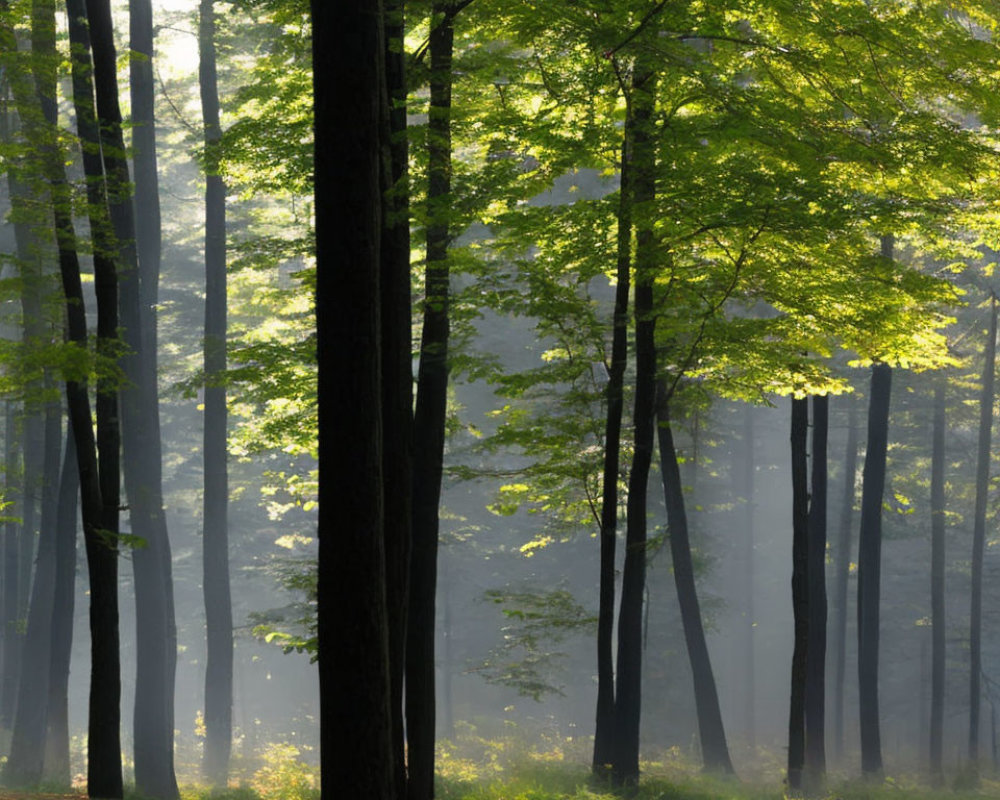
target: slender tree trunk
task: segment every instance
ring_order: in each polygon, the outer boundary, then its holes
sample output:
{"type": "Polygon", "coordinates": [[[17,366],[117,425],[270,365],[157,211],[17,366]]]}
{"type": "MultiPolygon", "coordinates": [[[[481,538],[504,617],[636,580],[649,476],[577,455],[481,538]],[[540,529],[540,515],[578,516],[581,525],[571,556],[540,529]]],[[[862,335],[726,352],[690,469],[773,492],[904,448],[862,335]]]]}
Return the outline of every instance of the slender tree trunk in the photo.
{"type": "Polygon", "coordinates": [[[5,485],[4,500],[10,504],[6,510],[8,516],[4,526],[3,633],[4,640],[2,681],[0,685],[0,726],[9,730],[13,723],[17,693],[17,686],[22,638],[18,630],[19,562],[19,526],[17,522],[17,499],[21,494],[18,436],[17,403],[9,399],[5,404],[5,485]]]}
{"type": "Polygon", "coordinates": [[[125,485],[132,533],[144,540],[144,546],[133,550],[136,608],[136,678],[133,728],[136,789],[146,796],[168,800],[180,797],[174,770],[174,688],[177,649],[172,580],[172,558],[162,499],[162,458],[157,379],[157,343],[155,309],[160,267],[160,217],[155,143],[152,10],[150,0],[130,0],[130,48],[140,56],[130,59],[131,119],[135,177],[134,207],[128,195],[129,171],[125,159],[114,62],[115,50],[108,0],[88,0],[94,50],[98,112],[101,120],[102,152],[112,200],[111,214],[120,252],[120,310],[127,350],[121,361],[127,381],[121,392],[122,434],[125,485]]]}
{"type": "MultiPolygon", "coordinates": [[[[90,621],[91,637],[91,684],[88,714],[88,792],[91,797],[120,798],[122,794],[120,731],[120,656],[117,581],[119,489],[120,485],[117,387],[112,379],[104,379],[97,388],[97,441],[95,449],[86,384],[67,380],[67,402],[76,444],[91,595],[90,621]]],[[[118,329],[117,276],[111,233],[103,211],[107,206],[102,165],[95,151],[99,138],[91,72],[89,27],[83,0],[66,0],[72,49],[73,89],[78,131],[82,142],[94,251],[95,281],[98,309],[98,350],[108,357],[114,352],[118,329]]],[[[53,172],[54,194],[64,194],[67,201],[54,203],[60,251],[60,267],[67,304],[68,339],[85,348],[87,335],[74,232],[69,210],[66,177],[53,172]]]]}
{"type": "Polygon", "coordinates": [[[669,411],[665,385],[661,379],[658,387],[657,422],[661,472],[669,529],[669,537],[675,583],[688,654],[692,671],[704,770],[730,775],[734,772],[728,749],[715,680],[705,637],[697,593],[680,472],[670,424],[669,411]]]}
{"type": "Polygon", "coordinates": [[[628,491],[625,553],[619,614],[615,711],[614,756],[612,779],[617,786],[636,787],[639,779],[639,735],[641,708],[642,608],[645,589],[647,492],[654,437],[656,352],[654,339],[653,292],[654,273],[657,268],[651,206],[655,198],[655,143],[652,130],[656,76],[647,66],[637,63],[633,79],[632,100],[635,128],[632,182],[635,212],[637,216],[635,297],[634,306],[636,333],[636,389],[633,414],[634,448],[628,491]]]}
{"type": "Polygon", "coordinates": [[[410,269],[410,232],[404,31],[403,0],[385,0],[385,52],[387,91],[389,102],[389,151],[391,167],[385,175],[385,222],[383,226],[381,288],[383,459],[385,533],[391,677],[391,701],[396,790],[398,798],[406,798],[407,783],[404,715],[403,711],[407,608],[412,527],[413,451],[413,399],[411,278],[410,269]]]}
{"type": "Polygon", "coordinates": [[[809,616],[805,702],[806,746],[805,759],[806,783],[810,791],[819,792],[825,780],[826,765],[825,744],[825,681],[827,622],[827,603],[825,566],[827,535],[827,446],[829,422],[829,396],[815,394],[812,398],[813,416],[811,478],[808,524],[808,568],[809,616]]]}
{"type": "Polygon", "coordinates": [[[845,399],[849,404],[847,437],[844,467],[844,481],[835,558],[834,591],[835,602],[833,632],[834,654],[834,685],[833,689],[834,719],[833,732],[835,752],[838,763],[842,762],[844,743],[844,692],[846,669],[846,636],[848,589],[851,555],[851,534],[853,523],[858,450],[857,422],[856,417],[857,402],[849,396],[845,399]]]}
{"type": "Polygon", "coordinates": [[[384,44],[380,3],[312,0],[315,133],[315,179],[317,258],[316,320],[317,329],[319,442],[319,587],[318,600],[322,794],[328,798],[350,797],[385,800],[395,797],[385,559],[383,529],[381,366],[379,323],[383,185],[380,167],[385,153],[383,137],[387,112],[384,88],[384,44]]]}
{"type": "Polygon", "coordinates": [[[607,407],[605,424],[600,531],[599,603],[597,641],[598,687],[592,768],[594,777],[603,783],[609,779],[614,753],[614,716],[615,708],[613,642],[615,586],[615,557],[619,511],[618,487],[620,467],[621,433],[624,402],[624,377],[627,364],[628,334],[628,306],[630,287],[632,222],[631,207],[631,165],[634,129],[632,112],[630,107],[626,113],[621,159],[617,241],[616,286],[611,355],[606,396],[607,407]]]}
{"type": "Polygon", "coordinates": [[[978,779],[982,660],[981,651],[983,558],[985,538],[985,522],[988,501],[996,351],[997,319],[997,303],[995,295],[991,295],[989,331],[985,351],[980,404],[980,415],[978,439],[972,558],[970,629],[969,730],[969,755],[970,767],[978,779]]]}
{"type": "Polygon", "coordinates": [[[204,777],[215,787],[227,787],[232,743],[233,667],[233,620],[230,585],[228,531],[227,411],[225,386],[227,322],[226,235],[226,188],[219,170],[220,118],[216,63],[214,0],[201,0],[199,14],[200,87],[206,153],[205,234],[205,262],[206,276],[204,366],[206,381],[204,407],[203,587],[206,616],[207,652],[205,684],[205,721],[206,733],[203,766],[204,777]]]}
{"type": "Polygon", "coordinates": [[[931,591],[932,659],[930,725],[930,770],[932,782],[937,786],[943,785],[943,734],[945,677],[945,438],[947,377],[941,376],[935,383],[932,435],[931,480],[931,591]]]}
{"type": "Polygon", "coordinates": [[[756,742],[756,705],[755,608],[755,528],[754,524],[755,506],[754,496],[756,468],[754,450],[754,407],[746,403],[744,411],[743,442],[744,446],[744,456],[742,482],[742,494],[744,505],[744,535],[745,551],[744,562],[745,584],[744,623],[745,642],[744,647],[745,666],[743,670],[744,678],[744,721],[745,733],[749,747],[754,751],[756,742]]]}
{"type": "Polygon", "coordinates": [[[46,783],[60,787],[69,787],[71,781],[69,748],[68,691],[75,605],[75,582],[77,559],[77,531],[78,499],[80,488],[75,441],[72,430],[67,425],[66,438],[59,487],[56,527],[55,587],[53,603],[47,712],[47,730],[43,777],[46,783]]]}
{"type": "Polygon", "coordinates": [[[36,574],[32,585],[17,705],[10,751],[3,773],[4,784],[14,786],[36,786],[42,781],[43,761],[46,748],[47,710],[55,586],[57,523],[57,499],[62,438],[60,405],[56,402],[47,404],[44,421],[42,504],[36,574]]]}
{"type": "Polygon", "coordinates": [[[408,757],[408,800],[428,800],[434,796],[435,700],[435,606],[440,492],[441,488],[448,374],[449,310],[450,278],[448,254],[451,189],[451,92],[455,10],[448,1],[433,4],[429,50],[431,66],[428,135],[428,177],[426,251],[426,287],[413,433],[412,545],[406,647],[406,722],[408,757]]]}
{"type": "Polygon", "coordinates": [[[808,399],[803,397],[791,400],[791,464],[793,499],[793,565],[791,585],[794,626],[794,642],[791,671],[787,781],[789,793],[796,797],[803,790],[803,773],[805,764],[806,724],[805,707],[809,621],[808,562],[809,541],[808,532],[809,515],[807,449],[808,421],[808,399]]]}
{"type": "Polygon", "coordinates": [[[862,772],[867,777],[876,777],[882,774],[882,762],[878,691],[878,667],[881,553],[881,509],[885,483],[888,422],[892,370],[885,362],[873,365],[869,404],[868,441],[864,465],[858,564],[858,662],[862,772]]]}

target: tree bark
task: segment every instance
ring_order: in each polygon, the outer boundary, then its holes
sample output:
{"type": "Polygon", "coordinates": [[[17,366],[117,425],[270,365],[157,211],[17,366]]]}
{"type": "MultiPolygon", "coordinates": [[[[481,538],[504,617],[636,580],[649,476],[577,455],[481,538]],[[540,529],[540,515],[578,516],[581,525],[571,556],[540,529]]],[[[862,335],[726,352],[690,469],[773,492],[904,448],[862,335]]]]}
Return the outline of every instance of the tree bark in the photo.
{"type": "Polygon", "coordinates": [[[808,519],[808,571],[809,615],[805,696],[806,747],[805,756],[806,784],[811,792],[819,793],[825,780],[826,765],[825,744],[825,702],[826,682],[825,677],[827,626],[827,603],[825,566],[827,535],[827,446],[829,422],[829,397],[825,395],[814,395],[811,400],[813,413],[811,479],[808,519]]]}
{"type": "Polygon", "coordinates": [[[883,770],[880,733],[878,687],[881,547],[881,511],[885,482],[888,421],[892,371],[886,363],[876,363],[873,367],[869,402],[868,441],[864,465],[858,564],[858,662],[862,772],[867,777],[879,777],[883,770]]]}
{"type": "Polygon", "coordinates": [[[215,17],[214,0],[201,0],[199,12],[200,91],[204,128],[206,182],[205,203],[205,267],[206,273],[204,358],[205,386],[204,400],[203,587],[206,617],[207,653],[205,683],[205,741],[203,773],[207,781],[215,787],[227,787],[232,743],[233,667],[233,619],[230,584],[228,530],[227,407],[225,386],[227,322],[226,232],[226,188],[219,169],[219,151],[221,132],[215,44],[215,17]]]}
{"type": "Polygon", "coordinates": [[[669,528],[669,537],[675,584],[693,680],[704,770],[728,775],[734,772],[728,748],[713,671],[704,632],[696,586],[681,477],[670,422],[665,383],[661,380],[658,387],[657,423],[661,473],[669,528]]]}
{"type": "Polygon", "coordinates": [[[392,730],[397,798],[405,798],[407,790],[405,731],[403,708],[408,592],[412,530],[413,448],[413,399],[411,278],[410,269],[410,231],[404,30],[404,5],[402,0],[387,0],[385,11],[385,58],[389,117],[388,146],[390,168],[384,176],[385,202],[382,247],[381,284],[381,310],[383,447],[384,513],[390,648],[392,730]]]}
{"type": "Polygon", "coordinates": [[[937,379],[935,385],[932,431],[931,480],[931,599],[932,657],[929,764],[932,783],[937,786],[943,786],[943,736],[945,677],[945,437],[947,378],[942,376],[937,379]]]}
{"type": "Polygon", "coordinates": [[[614,756],[614,719],[615,707],[613,643],[615,589],[615,561],[619,506],[618,486],[620,467],[621,433],[624,402],[624,379],[628,353],[628,307],[630,288],[632,222],[631,171],[634,125],[631,106],[626,112],[621,161],[617,234],[616,285],[611,352],[608,381],[605,392],[607,406],[605,423],[600,530],[599,605],[597,639],[598,686],[592,770],[595,778],[602,782],[608,781],[614,756]]]}
{"type": "Polygon", "coordinates": [[[834,685],[833,689],[834,717],[833,733],[835,753],[838,762],[842,762],[844,743],[844,692],[846,668],[846,637],[848,590],[855,491],[858,451],[857,423],[856,416],[857,402],[849,396],[845,399],[849,404],[847,438],[844,465],[844,480],[835,557],[833,642],[834,646],[834,685]]]}
{"type": "Polygon", "coordinates": [[[969,694],[969,740],[968,751],[971,770],[978,781],[982,657],[981,652],[983,557],[985,538],[985,524],[989,489],[990,455],[994,396],[997,324],[997,303],[995,295],[990,296],[990,322],[985,351],[980,402],[973,536],[973,545],[971,565],[970,653],[969,694]]]}
{"type": "Polygon", "coordinates": [[[315,134],[315,196],[317,248],[316,322],[317,326],[319,446],[319,569],[318,602],[322,795],[328,798],[353,797],[381,800],[395,798],[385,560],[383,529],[380,296],[384,138],[386,109],[381,2],[312,1],[315,134]]]}
{"type": "Polygon", "coordinates": [[[755,601],[755,502],[754,498],[756,470],[754,448],[754,407],[746,403],[744,411],[743,439],[744,455],[741,493],[743,498],[745,557],[744,565],[745,579],[744,631],[745,635],[744,651],[746,660],[744,675],[744,693],[745,735],[752,752],[756,747],[756,708],[755,601]]]}
{"type": "Polygon", "coordinates": [[[791,588],[794,624],[794,641],[791,671],[787,781],[789,793],[796,797],[802,792],[805,762],[806,732],[806,713],[805,704],[809,624],[808,560],[809,547],[808,527],[809,519],[807,448],[808,422],[808,399],[803,397],[791,400],[791,469],[793,496],[793,540],[791,588]]]}
{"type": "Polygon", "coordinates": [[[429,51],[431,64],[428,133],[428,173],[426,255],[426,285],[413,431],[412,541],[405,676],[406,684],[406,722],[408,757],[408,800],[430,800],[434,795],[435,697],[435,607],[440,494],[442,477],[448,374],[450,269],[448,255],[451,190],[451,98],[455,8],[447,1],[433,4],[429,51]]]}
{"type": "Polygon", "coordinates": [[[637,221],[634,313],[636,330],[636,386],[633,417],[634,431],[634,451],[630,474],[626,518],[626,542],[618,625],[617,669],[615,699],[615,748],[612,779],[617,786],[631,787],[639,785],[639,734],[641,707],[642,608],[645,587],[647,490],[654,435],[656,360],[653,306],[653,282],[657,267],[651,205],[655,198],[655,142],[652,129],[656,80],[655,73],[644,64],[637,64],[634,75],[632,102],[635,118],[633,193],[637,221]]]}
{"type": "MultiPolygon", "coordinates": [[[[67,402],[76,444],[91,595],[90,621],[91,637],[91,685],[88,715],[88,792],[91,797],[120,798],[122,794],[120,731],[120,662],[117,582],[119,485],[119,438],[116,387],[108,378],[98,385],[97,410],[99,463],[95,449],[86,384],[67,379],[67,402]]],[[[78,131],[81,138],[94,244],[95,287],[98,305],[98,349],[105,357],[112,357],[118,329],[117,296],[117,272],[113,256],[112,237],[102,210],[107,208],[103,169],[94,149],[99,142],[91,70],[88,12],[81,0],[67,0],[73,71],[73,89],[78,131]]],[[[77,254],[69,204],[57,201],[54,205],[57,216],[56,227],[59,232],[60,266],[67,303],[68,339],[85,348],[87,336],[77,254]]],[[[65,177],[54,173],[54,191],[66,192],[65,177]]]]}

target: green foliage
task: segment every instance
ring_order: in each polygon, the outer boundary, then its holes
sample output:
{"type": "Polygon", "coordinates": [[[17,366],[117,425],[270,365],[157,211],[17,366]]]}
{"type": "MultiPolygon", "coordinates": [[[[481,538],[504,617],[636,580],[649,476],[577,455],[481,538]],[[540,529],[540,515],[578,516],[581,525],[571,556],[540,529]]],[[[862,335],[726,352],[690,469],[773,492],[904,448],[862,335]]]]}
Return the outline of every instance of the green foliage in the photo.
{"type": "Polygon", "coordinates": [[[318,579],[317,563],[311,558],[272,558],[265,570],[279,585],[293,596],[293,602],[281,608],[250,612],[248,616],[251,635],[264,643],[281,647],[284,653],[308,653],[313,662],[318,658],[318,640],[316,610],[318,579]]]}
{"type": "Polygon", "coordinates": [[[299,748],[291,744],[271,743],[262,755],[263,766],[255,772],[250,785],[262,800],[319,800],[319,789],[318,770],[305,764],[298,758],[301,754],[299,748]]]}
{"type": "Polygon", "coordinates": [[[521,695],[539,701],[548,693],[562,694],[561,687],[553,681],[566,654],[549,649],[573,633],[592,632],[596,629],[596,618],[579,605],[568,591],[561,589],[542,592],[500,589],[484,592],[484,600],[498,605],[507,621],[500,629],[504,642],[492,651],[483,663],[472,667],[470,671],[480,674],[487,682],[513,688],[521,695]]]}

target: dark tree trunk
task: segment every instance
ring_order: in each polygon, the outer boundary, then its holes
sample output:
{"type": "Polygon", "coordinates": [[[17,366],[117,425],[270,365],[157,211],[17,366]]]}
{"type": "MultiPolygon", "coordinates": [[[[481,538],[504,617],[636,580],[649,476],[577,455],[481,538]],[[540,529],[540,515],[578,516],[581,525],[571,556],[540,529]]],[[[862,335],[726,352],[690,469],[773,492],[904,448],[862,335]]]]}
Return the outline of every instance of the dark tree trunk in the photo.
{"type": "Polygon", "coordinates": [[[827,535],[827,446],[829,423],[829,396],[814,395],[812,399],[813,419],[811,465],[811,478],[808,519],[808,572],[809,614],[805,700],[806,748],[805,755],[806,782],[811,792],[818,792],[824,783],[826,768],[825,743],[825,679],[827,624],[827,603],[825,566],[827,535]]]}
{"type": "Polygon", "coordinates": [[[47,404],[44,425],[42,500],[37,565],[31,593],[18,697],[10,750],[3,774],[5,785],[36,787],[42,780],[44,754],[46,750],[47,716],[55,586],[57,523],[57,500],[62,437],[60,404],[56,402],[47,404]]]}
{"type": "Polygon", "coordinates": [[[704,770],[731,775],[734,771],[729,753],[713,671],[706,642],[697,593],[680,472],[671,428],[665,386],[661,380],[658,389],[657,421],[661,472],[669,530],[669,537],[675,583],[688,654],[692,671],[704,770]]]}
{"type": "Polygon", "coordinates": [[[428,134],[428,179],[426,249],[426,287],[413,433],[412,545],[406,647],[406,724],[408,755],[408,800],[430,800],[434,795],[435,699],[435,606],[440,492],[441,488],[448,376],[449,307],[450,281],[448,255],[451,184],[451,91],[455,9],[447,2],[434,3],[429,48],[431,65],[428,134]]]}
{"type": "Polygon", "coordinates": [[[981,649],[983,560],[986,513],[988,501],[992,423],[993,414],[997,324],[997,303],[995,295],[991,295],[990,323],[985,351],[980,403],[980,414],[978,438],[971,577],[969,704],[969,758],[971,771],[978,776],[982,662],[981,649]]]}
{"type": "Polygon", "coordinates": [[[859,540],[857,613],[858,617],[858,662],[862,772],[867,777],[878,777],[882,772],[878,690],[878,668],[881,549],[881,511],[885,481],[889,407],[892,371],[886,363],[877,363],[873,366],[869,404],[868,437],[862,483],[861,523],[859,540]]]}
{"type": "Polygon", "coordinates": [[[857,423],[856,416],[857,402],[848,395],[845,401],[849,403],[847,438],[844,466],[844,481],[835,558],[834,579],[834,616],[833,633],[834,655],[834,683],[833,690],[834,716],[833,734],[836,757],[839,763],[843,758],[844,736],[844,692],[846,668],[846,639],[848,588],[851,557],[851,546],[858,451],[857,423]]]}
{"type": "Polygon", "coordinates": [[[412,517],[413,461],[412,443],[413,397],[409,194],[403,1],[387,0],[385,11],[385,53],[387,92],[389,103],[389,151],[391,167],[385,176],[385,221],[383,226],[381,280],[381,317],[382,379],[384,513],[390,649],[392,729],[397,797],[405,799],[407,788],[406,755],[404,736],[403,694],[412,517]]]}
{"type": "Polygon", "coordinates": [[[203,767],[206,780],[215,787],[227,786],[232,742],[233,666],[233,620],[230,585],[228,534],[227,406],[225,385],[227,322],[226,233],[226,188],[219,170],[219,148],[221,133],[216,61],[214,0],[201,0],[199,13],[200,89],[204,128],[206,181],[205,204],[205,267],[206,273],[204,367],[206,383],[204,397],[203,587],[206,615],[207,653],[205,683],[205,722],[206,732],[203,767]]]}
{"type": "Polygon", "coordinates": [[[626,113],[621,162],[617,239],[616,286],[611,355],[606,396],[607,407],[605,424],[600,531],[599,603],[597,641],[598,687],[592,768],[594,777],[604,783],[608,780],[614,755],[614,724],[615,702],[613,646],[615,585],[615,557],[619,508],[618,486],[620,467],[621,433],[624,402],[624,378],[627,361],[628,339],[628,305],[630,289],[632,218],[631,176],[632,138],[635,130],[630,107],[626,113]]]}
{"type": "Polygon", "coordinates": [[[115,51],[108,0],[88,0],[94,49],[98,111],[101,122],[102,152],[113,203],[111,213],[119,245],[121,286],[120,307],[127,351],[121,361],[127,381],[121,392],[122,435],[125,486],[132,534],[141,538],[145,545],[133,550],[136,609],[136,678],[133,726],[135,789],[146,796],[168,800],[180,797],[174,770],[174,687],[177,651],[172,579],[172,558],[162,499],[162,461],[157,380],[157,343],[155,309],[160,263],[160,218],[155,143],[152,10],[150,0],[130,0],[130,48],[141,56],[130,60],[135,189],[134,207],[128,195],[129,172],[124,153],[116,74],[113,70],[115,51]]]}
{"type": "Polygon", "coordinates": [[[54,589],[47,711],[47,730],[43,777],[46,783],[59,787],[69,787],[71,780],[69,745],[68,690],[75,604],[75,586],[77,555],[77,527],[79,484],[75,443],[71,429],[67,427],[57,503],[54,589]]]}
{"type": "MultiPolygon", "coordinates": [[[[98,385],[97,408],[97,460],[85,384],[67,380],[67,403],[76,442],[91,596],[90,620],[91,638],[91,684],[88,714],[88,792],[91,797],[118,798],[122,796],[120,732],[120,663],[117,580],[119,487],[120,483],[117,387],[110,378],[98,385]]],[[[92,84],[88,16],[82,0],[66,0],[73,53],[73,90],[79,136],[84,143],[84,162],[94,244],[95,285],[98,307],[98,349],[109,357],[114,352],[118,326],[117,299],[117,271],[113,255],[112,238],[103,211],[107,207],[102,166],[94,149],[99,142],[92,84]]],[[[74,235],[67,204],[56,202],[56,227],[59,232],[60,266],[67,303],[67,327],[70,340],[85,347],[87,336],[74,235]]],[[[54,176],[54,185],[64,192],[65,176],[54,176]]]]}
{"type": "Polygon", "coordinates": [[[315,182],[317,253],[317,326],[319,449],[319,587],[318,600],[322,792],[326,798],[352,797],[388,800],[395,797],[384,538],[381,430],[380,280],[383,197],[382,164],[386,113],[381,3],[312,0],[315,121],[315,182]]]}
{"type": "Polygon", "coordinates": [[[929,765],[932,783],[938,786],[943,786],[943,723],[945,680],[945,437],[947,377],[939,377],[935,384],[932,436],[931,475],[931,603],[932,651],[929,765]]]}
{"type": "Polygon", "coordinates": [[[809,538],[808,533],[809,513],[807,449],[808,421],[808,400],[804,397],[791,400],[791,469],[793,496],[793,540],[791,588],[794,624],[794,643],[791,670],[787,779],[788,791],[796,796],[803,790],[803,773],[805,764],[806,728],[805,707],[809,618],[808,567],[809,538]]]}
{"type": "Polygon", "coordinates": [[[655,198],[655,145],[652,128],[656,77],[648,67],[637,65],[634,77],[632,102],[635,128],[632,183],[635,213],[637,217],[635,294],[634,305],[636,333],[636,386],[633,417],[634,431],[634,452],[629,479],[625,552],[618,626],[617,672],[616,676],[613,781],[617,786],[636,787],[639,779],[639,735],[641,708],[642,610],[645,587],[647,491],[654,436],[656,357],[654,334],[653,297],[654,274],[657,268],[651,206],[655,198]]]}

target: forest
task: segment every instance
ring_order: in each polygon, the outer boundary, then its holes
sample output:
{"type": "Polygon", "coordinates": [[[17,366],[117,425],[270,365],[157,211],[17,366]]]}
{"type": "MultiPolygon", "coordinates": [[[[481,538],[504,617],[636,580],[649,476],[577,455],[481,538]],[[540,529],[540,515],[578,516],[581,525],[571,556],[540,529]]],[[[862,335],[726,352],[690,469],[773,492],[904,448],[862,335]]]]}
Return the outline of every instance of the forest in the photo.
{"type": "Polygon", "coordinates": [[[993,449],[1000,233],[1000,4],[986,0],[151,0],[0,0],[0,797],[444,800],[992,796],[1000,794],[1000,563],[996,562],[1000,454],[993,449]]]}

